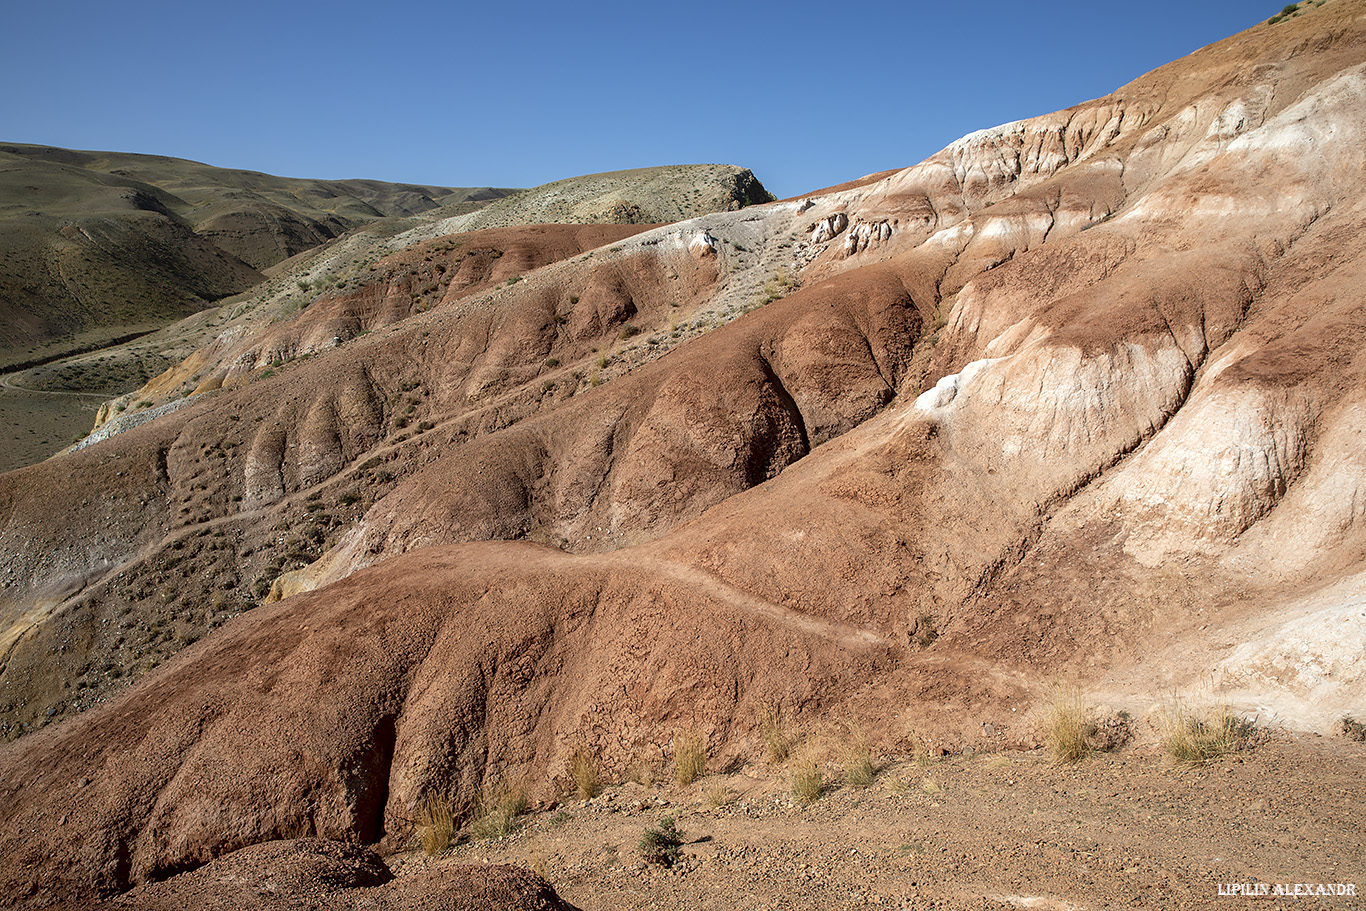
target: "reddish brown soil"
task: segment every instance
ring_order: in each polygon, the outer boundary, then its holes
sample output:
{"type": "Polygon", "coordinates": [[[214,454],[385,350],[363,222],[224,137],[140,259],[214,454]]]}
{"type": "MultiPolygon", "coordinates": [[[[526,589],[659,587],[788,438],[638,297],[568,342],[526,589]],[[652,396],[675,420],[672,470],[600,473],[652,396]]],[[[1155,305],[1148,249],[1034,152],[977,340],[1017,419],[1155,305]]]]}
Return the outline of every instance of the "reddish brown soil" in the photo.
{"type": "MultiPolygon", "coordinates": [[[[1366,576],[1366,468],[1360,440],[1366,401],[1362,170],[1366,2],[1338,0],[1282,24],[1252,29],[1094,103],[969,138],[919,166],[797,206],[783,203],[662,229],[541,227],[442,239],[385,260],[362,284],[254,337],[221,340],[164,379],[209,378],[184,407],[85,449],[0,477],[0,724],[14,742],[0,751],[0,891],[14,904],[91,901],[137,888],[162,903],[263,864],[298,871],[332,849],[295,843],[301,836],[405,850],[419,806],[436,797],[463,807],[512,780],[546,803],[565,792],[573,755],[590,754],[608,781],[669,760],[681,730],[703,738],[719,771],[753,763],[762,713],[775,707],[806,728],[855,718],[882,754],[990,752],[1038,744],[1037,706],[1060,678],[1136,714],[1218,672],[1259,727],[1323,730],[1366,698],[1360,607],[1366,576]],[[798,270],[801,289],[766,304],[751,295],[778,266],[798,270]],[[848,214],[842,237],[815,242],[811,221],[848,214]]],[[[1276,742],[1243,761],[1178,775],[1142,749],[1061,772],[1027,756],[946,763],[938,808],[889,790],[843,792],[800,813],[752,801],[754,831],[722,812],[698,872],[667,878],[582,866],[599,805],[561,850],[581,878],[552,876],[574,903],[730,900],[768,860],[724,846],[808,843],[821,879],[836,876],[832,851],[865,850],[895,873],[863,873],[817,899],[1031,907],[1214,905],[1212,877],[1341,881],[1360,852],[1358,750],[1276,742]],[[1285,842],[1235,809],[1253,791],[1297,839],[1285,842]]],[[[797,880],[774,866],[753,888],[763,902],[805,902],[797,880]]]]}

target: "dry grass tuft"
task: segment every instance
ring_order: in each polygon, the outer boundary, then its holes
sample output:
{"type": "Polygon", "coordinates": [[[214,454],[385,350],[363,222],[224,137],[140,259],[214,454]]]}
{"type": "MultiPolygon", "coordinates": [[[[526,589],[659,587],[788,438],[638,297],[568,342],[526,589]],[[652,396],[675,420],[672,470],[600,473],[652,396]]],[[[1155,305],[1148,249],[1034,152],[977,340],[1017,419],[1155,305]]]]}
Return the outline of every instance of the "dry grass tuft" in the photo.
{"type": "Polygon", "coordinates": [[[866,788],[873,784],[877,775],[877,769],[872,760],[871,753],[864,738],[855,736],[851,741],[843,761],[844,782],[849,786],[856,788],[866,788]]]}
{"type": "Polygon", "coordinates": [[[792,767],[792,785],[791,790],[793,798],[799,805],[808,805],[821,797],[825,790],[825,784],[821,764],[814,753],[808,753],[794,760],[792,767]]]}
{"type": "Polygon", "coordinates": [[[578,747],[571,754],[569,764],[569,771],[575,786],[575,795],[582,800],[590,800],[600,792],[600,784],[596,759],[593,753],[585,747],[578,747]]]}
{"type": "Polygon", "coordinates": [[[775,763],[786,761],[790,751],[790,745],[784,728],[780,707],[775,704],[765,708],[760,717],[760,729],[769,760],[775,763]]]}
{"type": "Polygon", "coordinates": [[[636,784],[648,787],[654,786],[662,780],[662,770],[660,764],[646,759],[639,759],[629,765],[626,771],[627,780],[636,784]]]}
{"type": "Polygon", "coordinates": [[[1188,765],[1201,765],[1233,752],[1243,750],[1251,744],[1254,725],[1237,717],[1226,701],[1200,700],[1194,703],[1175,695],[1163,703],[1160,716],[1161,741],[1166,752],[1177,762],[1188,765]]]}
{"type": "Polygon", "coordinates": [[[423,850],[429,856],[445,850],[450,846],[455,831],[453,810],[449,798],[430,791],[423,802],[417,818],[417,830],[423,850]]]}
{"type": "Polygon", "coordinates": [[[1098,731],[1092,708],[1087,704],[1079,687],[1073,686],[1057,686],[1045,713],[1044,726],[1044,737],[1049,752],[1056,763],[1076,763],[1086,758],[1094,752],[1092,741],[1098,731]]]}
{"type": "Polygon", "coordinates": [[[492,793],[479,801],[471,828],[472,834],[476,837],[485,839],[506,836],[516,829],[518,819],[529,810],[529,799],[525,788],[519,785],[499,784],[492,793]]]}
{"type": "Polygon", "coordinates": [[[729,804],[734,798],[734,794],[728,786],[720,783],[716,783],[707,787],[706,792],[706,797],[709,804],[713,807],[720,807],[729,804]]]}
{"type": "Polygon", "coordinates": [[[687,786],[704,776],[707,757],[707,748],[706,739],[698,732],[692,731],[675,736],[673,742],[675,781],[679,786],[687,786]]]}

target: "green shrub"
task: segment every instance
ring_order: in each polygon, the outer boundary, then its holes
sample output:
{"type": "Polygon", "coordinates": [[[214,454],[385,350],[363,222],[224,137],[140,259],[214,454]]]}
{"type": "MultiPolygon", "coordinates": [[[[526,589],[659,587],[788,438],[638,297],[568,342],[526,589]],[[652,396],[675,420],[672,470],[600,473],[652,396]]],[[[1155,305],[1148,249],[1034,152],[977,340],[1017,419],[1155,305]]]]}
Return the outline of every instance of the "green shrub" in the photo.
{"type": "Polygon", "coordinates": [[[682,834],[676,827],[674,817],[661,818],[658,828],[647,828],[639,841],[638,848],[641,857],[645,862],[670,867],[680,859],[682,842],[682,834]]]}

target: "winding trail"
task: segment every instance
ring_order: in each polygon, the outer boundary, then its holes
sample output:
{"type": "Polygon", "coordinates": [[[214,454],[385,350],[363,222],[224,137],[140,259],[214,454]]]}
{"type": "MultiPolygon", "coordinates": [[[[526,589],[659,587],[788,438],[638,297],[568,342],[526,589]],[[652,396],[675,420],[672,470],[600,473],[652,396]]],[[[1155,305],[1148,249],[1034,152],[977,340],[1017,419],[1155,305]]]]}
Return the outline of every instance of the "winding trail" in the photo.
{"type": "Polygon", "coordinates": [[[710,597],[735,609],[762,617],[776,624],[800,633],[830,640],[843,647],[856,650],[890,648],[894,643],[872,630],[850,624],[831,621],[768,601],[736,587],[704,570],[630,550],[626,552],[618,551],[597,555],[597,560],[606,565],[641,571],[669,579],[698,590],[710,597]]]}
{"type": "Polygon", "coordinates": [[[11,390],[36,395],[68,396],[94,398],[101,400],[106,400],[115,397],[105,393],[58,390],[35,389],[17,384],[12,378],[18,374],[12,373],[8,374],[0,374],[0,389],[11,390]]]}

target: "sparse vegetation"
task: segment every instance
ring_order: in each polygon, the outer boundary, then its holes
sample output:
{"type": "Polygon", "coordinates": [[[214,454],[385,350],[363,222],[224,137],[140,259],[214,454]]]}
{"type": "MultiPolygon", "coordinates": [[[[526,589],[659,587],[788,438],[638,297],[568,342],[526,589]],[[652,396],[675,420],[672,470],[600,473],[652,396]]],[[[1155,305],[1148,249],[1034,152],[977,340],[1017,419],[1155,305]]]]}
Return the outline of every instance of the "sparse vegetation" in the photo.
{"type": "Polygon", "coordinates": [[[706,790],[706,796],[708,804],[713,807],[720,807],[729,803],[733,797],[733,793],[729,787],[722,783],[718,782],[708,786],[706,790]]]}
{"type": "Polygon", "coordinates": [[[569,771],[575,786],[575,795],[582,800],[587,800],[596,796],[600,788],[598,771],[596,759],[591,751],[582,746],[575,749],[571,754],[569,762],[569,771]]]}
{"type": "Polygon", "coordinates": [[[798,280],[787,271],[780,271],[772,275],[765,284],[757,299],[758,306],[762,306],[782,298],[799,286],[798,280]]]}
{"type": "Polygon", "coordinates": [[[699,732],[691,731],[676,736],[673,741],[675,780],[679,786],[687,786],[704,776],[707,757],[707,746],[705,738],[699,732]]]}
{"type": "Polygon", "coordinates": [[[918,617],[912,632],[912,639],[916,645],[922,648],[928,647],[937,640],[939,634],[935,625],[935,618],[931,615],[925,614],[918,617]]]}
{"type": "Polygon", "coordinates": [[[1045,711],[1043,734],[1047,748],[1054,761],[1061,763],[1074,763],[1086,758],[1093,752],[1092,740],[1097,730],[1092,710],[1086,703],[1080,689],[1075,686],[1057,686],[1045,711]]]}
{"type": "Polygon", "coordinates": [[[475,837],[484,839],[501,837],[509,834],[515,830],[519,819],[529,808],[529,801],[525,788],[519,785],[500,784],[487,796],[480,800],[476,808],[475,819],[471,826],[471,830],[475,837]]]}
{"type": "Polygon", "coordinates": [[[808,751],[794,761],[791,772],[792,780],[791,791],[793,799],[800,805],[808,805],[820,798],[825,789],[825,785],[822,767],[814,752],[808,751]]]}
{"type": "Polygon", "coordinates": [[[863,737],[855,735],[849,741],[843,763],[844,782],[847,786],[860,789],[869,787],[876,781],[877,769],[866,741],[863,737]]]}
{"type": "Polygon", "coordinates": [[[454,816],[450,800],[446,796],[433,792],[429,792],[423,802],[417,820],[417,832],[424,852],[429,855],[433,855],[449,847],[455,831],[454,816]]]}
{"type": "Polygon", "coordinates": [[[790,747],[784,728],[780,706],[774,704],[765,708],[760,717],[760,729],[769,761],[777,763],[784,761],[788,758],[790,747]]]}
{"type": "Polygon", "coordinates": [[[682,834],[677,828],[673,817],[664,817],[656,828],[647,828],[639,841],[638,850],[642,859],[647,863],[670,867],[679,860],[683,843],[682,834]]]}
{"type": "Polygon", "coordinates": [[[1346,716],[1339,721],[1335,727],[1335,732],[1349,740],[1357,742],[1366,742],[1366,723],[1361,722],[1350,716],[1346,716]]]}
{"type": "Polygon", "coordinates": [[[1254,731],[1252,723],[1239,718],[1225,701],[1209,700],[1192,701],[1175,695],[1163,703],[1160,718],[1161,742],[1168,755],[1177,762],[1188,765],[1201,765],[1248,747],[1251,743],[1254,731]]]}

